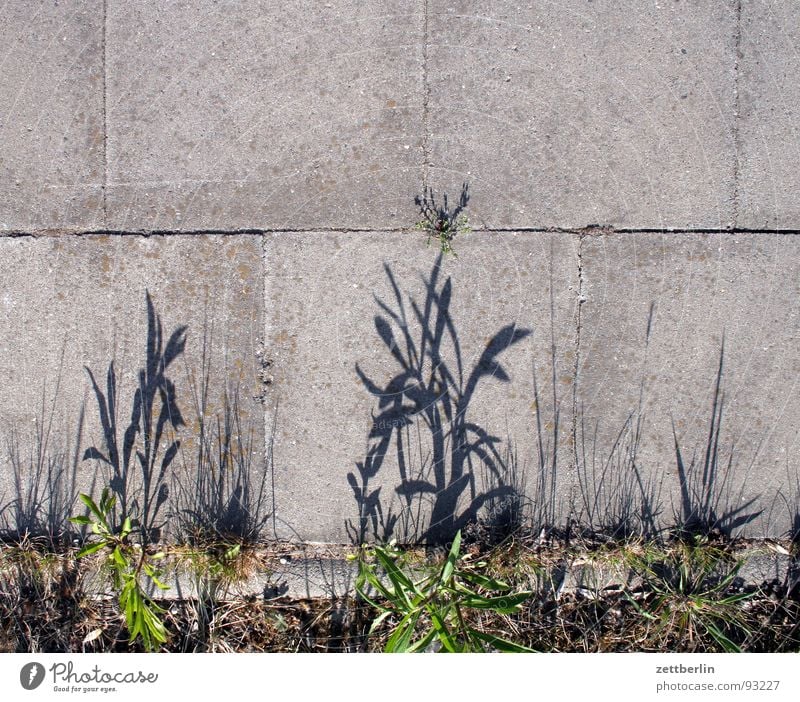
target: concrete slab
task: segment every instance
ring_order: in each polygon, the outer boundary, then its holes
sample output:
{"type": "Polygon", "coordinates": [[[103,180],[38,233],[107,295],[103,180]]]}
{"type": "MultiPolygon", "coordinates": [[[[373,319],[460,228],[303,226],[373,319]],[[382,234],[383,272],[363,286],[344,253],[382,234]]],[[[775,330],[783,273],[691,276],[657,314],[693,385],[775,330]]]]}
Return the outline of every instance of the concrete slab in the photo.
{"type": "Polygon", "coordinates": [[[3,47],[0,65],[0,162],[0,231],[27,231],[45,229],[96,229],[102,226],[104,164],[103,159],[103,1],[89,0],[81,3],[19,2],[4,3],[0,10],[0,43],[3,47]]]}
{"type": "MultiPolygon", "coordinates": [[[[339,549],[327,554],[315,554],[312,547],[303,551],[279,554],[269,552],[257,553],[263,565],[252,570],[239,580],[220,584],[217,597],[224,602],[246,599],[287,600],[327,599],[353,596],[356,592],[355,583],[358,572],[358,563],[347,559],[353,549],[339,549]]],[[[612,551],[604,556],[596,553],[573,555],[545,568],[522,564],[515,577],[518,587],[528,589],[541,595],[554,595],[557,599],[566,594],[579,593],[585,597],[593,599],[625,590],[629,592],[643,586],[641,576],[620,560],[620,554],[612,551]]],[[[781,584],[791,588],[796,581],[795,564],[792,557],[746,544],[734,552],[733,557],[742,564],[737,576],[743,584],[756,587],[771,584],[781,584]]],[[[164,564],[162,580],[171,587],[165,592],[151,586],[150,594],[166,600],[197,598],[197,578],[184,561],[174,560],[168,555],[164,564]]],[[[84,572],[82,581],[87,592],[94,597],[109,596],[107,580],[93,563],[91,568],[84,572]]],[[[421,578],[430,571],[421,562],[416,567],[421,578]]],[[[552,558],[557,554],[552,551],[542,554],[552,558]]]]}
{"type": "MultiPolygon", "coordinates": [[[[579,425],[586,426],[586,453],[598,468],[595,482],[599,485],[602,465],[624,466],[631,475],[632,432],[619,437],[630,416],[633,426],[640,417],[643,423],[635,463],[643,478],[661,489],[662,518],[667,524],[684,511],[677,447],[680,451],[689,486],[702,493],[704,485],[710,498],[691,497],[716,512],[724,527],[737,526],[736,532],[757,536],[786,534],[796,516],[797,447],[800,406],[797,393],[800,370],[796,349],[800,323],[800,242],[790,235],[669,234],[625,234],[584,238],[581,250],[584,302],[581,312],[580,370],[578,377],[579,425]],[[752,512],[760,515],[744,524],[739,521],[752,512]],[[717,391],[723,341],[722,374],[717,391]]],[[[602,502],[618,501],[625,491],[608,474],[602,502]]],[[[636,484],[626,492],[638,500],[636,484]]]]}
{"type": "Polygon", "coordinates": [[[631,228],[718,228],[730,226],[733,220],[736,3],[731,0],[655,3],[588,3],[582,0],[510,5],[504,2],[430,0],[429,11],[428,84],[430,186],[452,190],[467,180],[473,185],[472,211],[476,222],[492,227],[581,227],[594,224],[631,228]]]}
{"type": "Polygon", "coordinates": [[[208,0],[188,6],[151,0],[136,3],[108,1],[108,82],[109,226],[116,230],[233,230],[251,228],[358,228],[403,226],[415,220],[414,198],[421,186],[422,44],[423,0],[349,0],[324,4],[298,0],[280,4],[269,1],[221,4],[208,0]]]}
{"type": "Polygon", "coordinates": [[[274,363],[274,379],[267,404],[278,403],[274,451],[277,538],[344,543],[391,536],[416,541],[453,526],[462,515],[480,506],[500,523],[517,509],[544,512],[561,508],[570,479],[550,476],[555,447],[568,454],[577,284],[576,237],[568,235],[471,232],[454,242],[458,258],[447,257],[437,265],[438,250],[426,247],[423,233],[328,233],[274,233],[266,236],[266,277],[267,345],[274,363]],[[494,446],[497,477],[487,466],[494,446]],[[541,425],[541,452],[537,441],[537,418],[541,425]],[[446,310],[453,326],[444,324],[446,310]]]}
{"type": "Polygon", "coordinates": [[[800,205],[797,196],[800,180],[796,165],[800,156],[800,131],[797,126],[800,115],[800,88],[796,79],[800,66],[797,48],[800,37],[800,5],[787,1],[743,0],[741,14],[741,45],[739,63],[739,141],[740,145],[737,226],[744,228],[769,229],[800,229],[800,205]]]}
{"type": "MultiPolygon", "coordinates": [[[[162,323],[161,350],[166,355],[172,333],[186,324],[184,351],[169,364],[166,376],[174,383],[175,403],[184,421],[177,434],[183,446],[166,473],[172,497],[167,507],[177,505],[177,485],[171,480],[187,471],[196,476],[199,424],[196,402],[203,375],[203,343],[205,334],[210,376],[206,416],[213,432],[223,407],[222,397],[225,384],[239,389],[240,419],[245,439],[252,430],[252,445],[243,449],[259,476],[264,470],[263,410],[257,398],[262,388],[259,376],[263,323],[262,250],[260,236],[197,236],[187,237],[91,236],[73,237],[20,237],[0,239],[0,256],[4,262],[0,275],[0,380],[3,390],[0,406],[2,449],[0,453],[0,506],[7,507],[21,494],[14,482],[14,463],[9,456],[16,436],[23,473],[23,494],[37,482],[40,500],[54,492],[66,512],[71,509],[73,473],[78,489],[89,490],[99,462],[82,459],[87,449],[94,446],[107,456],[98,405],[86,368],[90,368],[104,396],[108,399],[107,370],[114,360],[119,443],[131,417],[139,370],[146,364],[148,337],[157,348],[156,337],[149,332],[146,290],[162,323]],[[49,432],[43,465],[37,459],[36,432],[47,438],[49,432]],[[48,459],[63,476],[58,482],[48,479],[48,459]]],[[[170,441],[165,437],[158,450],[165,457],[170,441]]],[[[57,515],[42,515],[35,511],[50,526],[57,515]]],[[[3,519],[14,521],[13,511],[3,510],[3,519]]],[[[152,405],[158,413],[162,404],[157,396],[152,405]]],[[[100,480],[93,493],[100,494],[100,480]]]]}

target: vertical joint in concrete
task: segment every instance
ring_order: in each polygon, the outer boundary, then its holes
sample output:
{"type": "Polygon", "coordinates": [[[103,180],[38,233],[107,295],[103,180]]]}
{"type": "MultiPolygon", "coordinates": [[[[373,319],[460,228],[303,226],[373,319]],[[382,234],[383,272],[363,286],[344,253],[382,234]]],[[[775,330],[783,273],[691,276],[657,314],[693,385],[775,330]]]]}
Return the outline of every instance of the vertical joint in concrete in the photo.
{"type": "Polygon", "coordinates": [[[273,454],[277,423],[278,399],[266,390],[272,382],[272,377],[265,374],[272,370],[273,358],[269,343],[271,336],[269,327],[271,294],[271,280],[269,276],[270,249],[267,232],[262,232],[260,236],[261,240],[261,275],[263,303],[265,312],[262,326],[258,360],[259,368],[259,378],[264,426],[264,470],[269,471],[271,508],[270,522],[272,529],[272,538],[278,539],[276,520],[277,509],[276,504],[275,477],[273,454]]]}
{"type": "Polygon", "coordinates": [[[423,158],[422,171],[422,184],[424,192],[428,185],[429,157],[429,105],[430,89],[428,75],[428,42],[429,38],[428,17],[428,0],[423,0],[422,57],[422,80],[423,84],[422,127],[423,132],[422,139],[422,154],[423,158]]]}
{"type": "Polygon", "coordinates": [[[103,5],[102,28],[102,108],[103,130],[103,173],[102,196],[102,226],[105,230],[108,225],[107,202],[108,172],[108,165],[107,146],[108,136],[107,113],[107,6],[108,0],[104,0],[103,5]]]}
{"type": "Polygon", "coordinates": [[[735,23],[733,79],[734,104],[733,117],[733,133],[734,151],[733,176],[732,229],[737,229],[739,221],[739,173],[740,169],[739,162],[741,152],[740,135],[740,106],[739,83],[739,69],[741,45],[741,32],[742,0],[734,0],[735,23]]]}
{"type": "Polygon", "coordinates": [[[572,391],[571,426],[572,461],[570,499],[572,503],[569,507],[571,513],[574,506],[575,493],[577,489],[576,478],[579,464],[578,431],[579,416],[578,397],[578,388],[581,357],[581,344],[582,306],[586,299],[586,291],[583,267],[583,242],[585,237],[585,233],[577,233],[577,253],[576,257],[577,273],[577,295],[575,311],[574,358],[572,391]]]}

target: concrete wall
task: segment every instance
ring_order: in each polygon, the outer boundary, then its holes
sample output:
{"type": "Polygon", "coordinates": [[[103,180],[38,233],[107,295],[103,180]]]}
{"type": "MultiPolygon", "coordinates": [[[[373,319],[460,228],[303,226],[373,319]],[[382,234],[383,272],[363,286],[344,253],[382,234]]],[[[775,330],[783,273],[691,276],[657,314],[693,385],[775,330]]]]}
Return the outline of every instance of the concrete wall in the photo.
{"type": "MultiPolygon", "coordinates": [[[[800,6],[790,0],[540,1],[528,3],[422,0],[175,2],[104,0],[12,2],[0,8],[0,261],[0,420],[0,504],[4,528],[52,524],[72,511],[75,490],[99,490],[115,473],[104,461],[110,433],[124,444],[141,368],[155,367],[178,329],[164,381],[153,381],[151,403],[160,412],[160,388],[171,398],[158,448],[150,447],[156,473],[175,440],[182,444],[148,499],[171,527],[198,507],[233,520],[248,508],[263,537],[340,543],[369,538],[441,539],[477,515],[503,524],[519,509],[539,524],[648,528],[699,516],[737,534],[781,536],[800,525],[800,461],[797,457],[800,284],[798,180],[800,89],[797,85],[800,6]],[[455,238],[456,256],[439,257],[415,225],[425,187],[455,203],[466,183],[471,233],[455,238]],[[232,467],[199,457],[202,424],[208,446],[219,448],[215,427],[236,440],[232,467]],[[116,395],[117,427],[97,409],[116,395]],[[240,425],[224,429],[226,391],[240,425]],[[197,396],[207,369],[208,399],[197,396]]],[[[142,504],[140,471],[131,467],[127,491],[142,504]]]]}

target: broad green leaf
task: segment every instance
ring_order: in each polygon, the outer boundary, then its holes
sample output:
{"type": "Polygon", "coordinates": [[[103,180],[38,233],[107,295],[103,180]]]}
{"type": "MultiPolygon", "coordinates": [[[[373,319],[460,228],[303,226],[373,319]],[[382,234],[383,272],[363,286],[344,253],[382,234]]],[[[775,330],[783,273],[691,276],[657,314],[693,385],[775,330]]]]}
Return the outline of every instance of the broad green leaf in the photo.
{"type": "Polygon", "coordinates": [[[76,557],[81,558],[92,554],[97,552],[106,546],[104,542],[89,544],[79,551],[76,557]]]}
{"type": "Polygon", "coordinates": [[[415,586],[409,578],[401,571],[393,560],[380,552],[376,550],[376,555],[387,575],[394,587],[394,592],[401,598],[407,607],[410,607],[410,602],[407,594],[409,591],[417,594],[415,586]]]}
{"type": "Polygon", "coordinates": [[[160,590],[165,591],[169,590],[171,588],[164,583],[158,578],[154,572],[152,572],[147,574],[152,581],[160,590]]]}
{"type": "Polygon", "coordinates": [[[429,613],[431,617],[431,621],[436,633],[444,648],[447,652],[456,653],[460,650],[456,642],[452,637],[444,621],[439,612],[434,611],[429,607],[429,613]]]}
{"type": "Polygon", "coordinates": [[[458,573],[461,578],[473,584],[488,590],[495,591],[506,591],[511,589],[511,585],[499,580],[498,580],[475,573],[467,571],[467,572],[458,573]]]}
{"type": "Polygon", "coordinates": [[[128,564],[118,545],[114,549],[112,553],[112,559],[115,564],[121,569],[127,568],[128,564]]]}
{"type": "Polygon", "coordinates": [[[396,597],[386,588],[380,580],[369,567],[366,567],[364,571],[364,575],[368,583],[376,590],[388,600],[394,604],[397,605],[396,597]]]}
{"type": "Polygon", "coordinates": [[[79,496],[79,498],[85,505],[97,518],[103,522],[106,522],[103,514],[96,504],[89,495],[82,493],[79,496]]]}
{"type": "Polygon", "coordinates": [[[131,640],[133,640],[139,632],[139,622],[136,615],[138,609],[136,599],[138,593],[135,588],[132,580],[128,580],[123,587],[121,592],[120,599],[122,605],[124,599],[124,610],[126,621],[128,627],[131,640]]]}
{"type": "Polygon", "coordinates": [[[432,627],[424,636],[417,641],[411,644],[406,650],[407,653],[420,652],[420,651],[424,652],[430,645],[436,637],[436,630],[432,627]]]}
{"type": "Polygon", "coordinates": [[[82,525],[86,526],[92,523],[91,519],[87,516],[74,516],[76,517],[71,517],[67,520],[74,524],[82,525]]]}
{"type": "Polygon", "coordinates": [[[537,653],[534,649],[527,647],[488,633],[480,631],[470,627],[469,632],[472,636],[486,643],[501,652],[510,653],[537,653]]]}
{"type": "Polygon", "coordinates": [[[462,601],[463,606],[480,609],[488,609],[503,614],[510,614],[516,612],[521,604],[530,598],[533,593],[529,592],[522,592],[496,597],[465,597],[462,601]]]}
{"type": "Polygon", "coordinates": [[[421,614],[421,611],[412,611],[403,617],[392,636],[388,640],[385,648],[385,652],[393,653],[406,652],[413,636],[416,624],[421,614]]]}
{"type": "Polygon", "coordinates": [[[459,530],[456,534],[446,561],[444,565],[440,579],[440,584],[446,584],[450,579],[452,575],[458,558],[461,541],[461,531],[459,530]]]}
{"type": "Polygon", "coordinates": [[[461,583],[457,581],[455,581],[452,586],[445,589],[451,592],[457,596],[465,596],[463,595],[479,598],[485,596],[478,592],[467,587],[461,583]]]}
{"type": "Polygon", "coordinates": [[[355,585],[356,591],[361,598],[370,605],[379,610],[385,610],[388,614],[393,610],[388,610],[383,606],[372,599],[367,592],[365,585],[366,578],[362,578],[360,574],[358,575],[355,585]]]}
{"type": "Polygon", "coordinates": [[[373,620],[368,633],[371,635],[375,632],[386,618],[393,613],[389,610],[386,610],[373,620]]]}
{"type": "Polygon", "coordinates": [[[116,503],[116,495],[111,492],[108,488],[104,488],[101,500],[101,508],[104,514],[108,514],[114,507],[116,503]]]}

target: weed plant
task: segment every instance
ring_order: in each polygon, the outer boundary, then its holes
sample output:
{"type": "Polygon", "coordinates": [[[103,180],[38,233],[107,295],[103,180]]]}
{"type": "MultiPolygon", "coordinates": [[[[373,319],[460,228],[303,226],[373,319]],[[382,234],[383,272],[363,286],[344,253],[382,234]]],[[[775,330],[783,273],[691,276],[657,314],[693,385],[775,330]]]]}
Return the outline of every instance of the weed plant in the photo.
{"type": "Polygon", "coordinates": [[[643,579],[644,587],[638,595],[628,595],[629,600],[645,620],[644,634],[641,643],[659,650],[669,650],[680,642],[681,648],[688,651],[712,651],[717,649],[727,652],[740,652],[742,643],[751,634],[742,606],[743,602],[753,597],[754,593],[737,587],[736,579],[742,562],[731,562],[727,554],[699,536],[689,541],[678,541],[666,550],[649,549],[631,558],[630,565],[643,579]]]}
{"type": "Polygon", "coordinates": [[[101,550],[106,550],[105,566],[110,574],[113,587],[118,596],[119,607],[124,614],[131,642],[139,638],[146,651],[153,651],[166,642],[167,635],[162,619],[164,612],[148,594],[148,584],[164,591],[169,587],[162,583],[154,565],[155,561],[163,558],[163,553],[150,554],[143,542],[135,543],[131,537],[137,530],[129,516],[124,518],[119,530],[113,527],[110,518],[114,511],[116,498],[107,487],[103,492],[100,502],[96,504],[88,495],[81,494],[80,498],[89,510],[92,516],[79,515],[71,518],[72,523],[85,527],[91,527],[91,532],[96,538],[77,553],[77,558],[88,556],[101,550]]]}
{"type": "Polygon", "coordinates": [[[415,652],[432,650],[446,652],[480,652],[490,650],[509,652],[523,652],[529,649],[476,626],[468,621],[470,610],[484,610],[500,614],[510,614],[518,611],[522,603],[531,597],[531,592],[511,592],[512,586],[481,573],[485,563],[471,563],[468,556],[460,555],[461,535],[458,531],[441,569],[421,577],[402,567],[402,555],[393,544],[372,547],[362,551],[358,560],[359,570],[355,588],[362,598],[380,612],[370,628],[371,635],[386,621],[392,631],[384,646],[384,652],[415,652]]]}
{"type": "Polygon", "coordinates": [[[202,548],[192,548],[183,554],[181,561],[186,564],[194,586],[194,596],[189,602],[191,606],[190,611],[194,618],[185,637],[184,650],[195,652],[231,652],[230,648],[219,632],[223,627],[222,617],[228,608],[226,604],[231,586],[244,577],[242,565],[241,544],[219,544],[202,548]]]}
{"type": "Polygon", "coordinates": [[[415,198],[415,204],[419,207],[422,218],[414,227],[423,232],[427,235],[427,245],[430,246],[432,240],[437,239],[442,254],[451,254],[457,258],[457,254],[453,248],[453,242],[456,236],[469,233],[471,229],[467,218],[464,212],[469,200],[469,191],[468,184],[464,182],[457,205],[451,210],[446,193],[438,203],[434,192],[426,186],[422,195],[415,198]]]}

